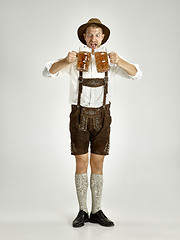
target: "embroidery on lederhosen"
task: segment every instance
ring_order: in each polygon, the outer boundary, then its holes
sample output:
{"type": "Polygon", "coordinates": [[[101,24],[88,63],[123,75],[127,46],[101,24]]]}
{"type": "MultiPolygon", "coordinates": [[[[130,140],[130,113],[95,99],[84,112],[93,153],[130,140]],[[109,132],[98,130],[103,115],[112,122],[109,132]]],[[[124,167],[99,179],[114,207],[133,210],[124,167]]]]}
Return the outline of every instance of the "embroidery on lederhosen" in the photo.
{"type": "Polygon", "coordinates": [[[109,153],[110,143],[108,143],[110,142],[106,143],[104,150],[104,153],[108,154],[109,153]]]}
{"type": "Polygon", "coordinates": [[[72,142],[71,145],[71,154],[75,154],[76,152],[75,144],[72,142]]]}
{"type": "Polygon", "coordinates": [[[79,129],[82,131],[86,131],[87,129],[87,124],[88,118],[82,114],[81,113],[80,120],[79,129]]]}
{"type": "Polygon", "coordinates": [[[102,127],[102,123],[101,116],[97,116],[93,117],[92,121],[93,119],[93,126],[96,131],[99,131],[102,127]]]}
{"type": "Polygon", "coordinates": [[[93,126],[90,127],[91,131],[94,130],[99,131],[102,127],[101,113],[100,109],[92,109],[82,108],[81,112],[80,121],[79,127],[81,131],[86,131],[88,127],[88,122],[93,124],[89,124],[93,126]]]}

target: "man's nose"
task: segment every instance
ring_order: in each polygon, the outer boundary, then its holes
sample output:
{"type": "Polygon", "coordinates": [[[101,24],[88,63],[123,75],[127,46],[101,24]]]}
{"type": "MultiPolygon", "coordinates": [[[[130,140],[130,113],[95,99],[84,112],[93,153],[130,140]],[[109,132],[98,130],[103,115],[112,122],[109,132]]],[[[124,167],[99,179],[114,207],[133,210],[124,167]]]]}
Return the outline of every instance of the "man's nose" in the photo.
{"type": "Polygon", "coordinates": [[[94,40],[96,40],[96,36],[94,34],[91,39],[94,40]]]}

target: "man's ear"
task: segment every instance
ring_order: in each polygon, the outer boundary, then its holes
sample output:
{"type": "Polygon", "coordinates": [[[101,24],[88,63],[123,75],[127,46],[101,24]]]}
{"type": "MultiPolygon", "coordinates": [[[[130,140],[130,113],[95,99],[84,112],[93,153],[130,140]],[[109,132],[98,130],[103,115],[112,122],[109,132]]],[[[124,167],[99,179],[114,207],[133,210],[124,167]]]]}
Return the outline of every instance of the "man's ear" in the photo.
{"type": "Polygon", "coordinates": [[[102,34],[102,41],[104,39],[105,35],[106,34],[102,34]]]}
{"type": "Polygon", "coordinates": [[[86,34],[84,32],[83,36],[85,40],[86,37],[86,34]]]}

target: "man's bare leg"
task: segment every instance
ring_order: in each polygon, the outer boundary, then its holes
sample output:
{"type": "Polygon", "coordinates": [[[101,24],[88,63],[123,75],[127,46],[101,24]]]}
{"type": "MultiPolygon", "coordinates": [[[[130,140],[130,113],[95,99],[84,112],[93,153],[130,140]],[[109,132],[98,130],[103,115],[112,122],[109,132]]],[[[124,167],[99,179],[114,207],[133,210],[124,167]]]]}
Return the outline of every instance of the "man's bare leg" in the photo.
{"type": "Polygon", "coordinates": [[[90,157],[91,173],[92,174],[97,174],[102,175],[103,173],[103,169],[104,155],[99,155],[91,153],[90,157]]]}
{"type": "Polygon", "coordinates": [[[80,155],[75,155],[76,161],[76,174],[80,174],[87,173],[88,165],[88,153],[80,155]]]}

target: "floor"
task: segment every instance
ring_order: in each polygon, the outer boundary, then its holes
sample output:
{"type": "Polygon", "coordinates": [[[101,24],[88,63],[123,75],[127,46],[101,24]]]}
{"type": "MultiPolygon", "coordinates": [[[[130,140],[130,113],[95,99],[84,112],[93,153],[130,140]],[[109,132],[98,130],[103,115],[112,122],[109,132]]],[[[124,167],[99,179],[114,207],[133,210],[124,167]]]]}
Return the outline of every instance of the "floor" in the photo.
{"type": "Polygon", "coordinates": [[[78,240],[80,239],[87,240],[91,239],[96,240],[102,239],[105,240],[113,239],[114,240],[118,239],[127,240],[180,240],[180,225],[176,224],[158,223],[147,223],[135,222],[119,222],[114,220],[116,226],[109,228],[103,227],[97,224],[86,223],[84,227],[78,228],[77,229],[72,227],[72,216],[66,216],[65,220],[45,222],[6,222],[0,223],[0,240],[60,240],[58,239],[78,240]]]}

